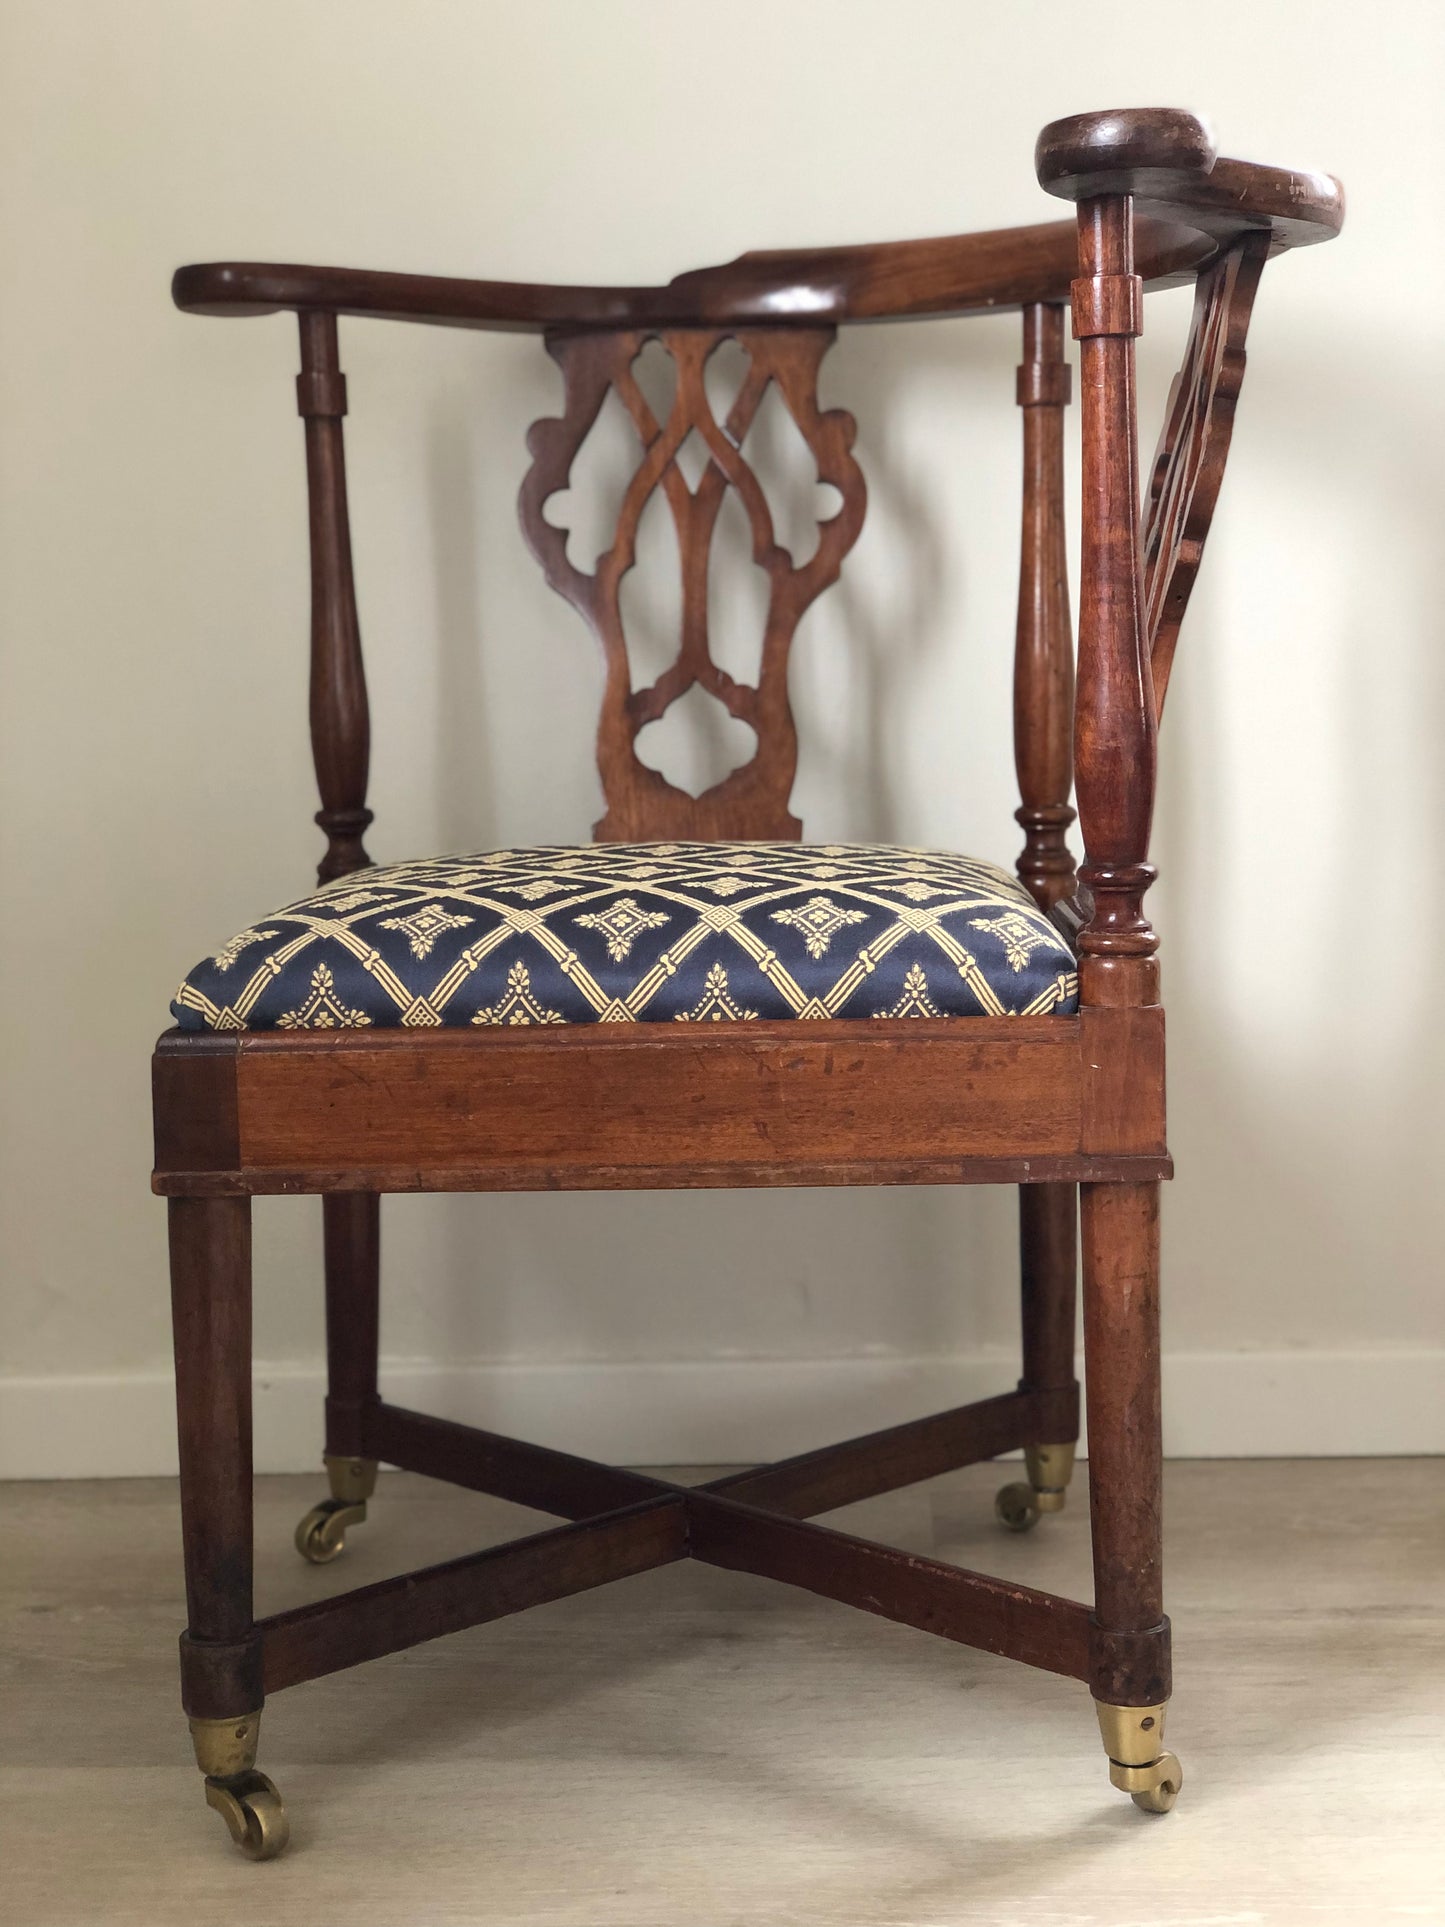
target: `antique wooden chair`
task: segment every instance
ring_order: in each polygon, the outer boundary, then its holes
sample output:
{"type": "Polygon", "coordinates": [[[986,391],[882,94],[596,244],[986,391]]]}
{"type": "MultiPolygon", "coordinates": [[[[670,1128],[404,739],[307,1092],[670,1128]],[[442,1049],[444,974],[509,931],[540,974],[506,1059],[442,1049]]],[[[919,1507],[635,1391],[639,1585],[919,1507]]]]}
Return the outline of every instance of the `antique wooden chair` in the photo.
{"type": "Polygon", "coordinates": [[[181,269],[173,296],[195,314],[298,314],[313,576],[310,719],[327,846],[316,894],[245,929],[188,977],[154,1059],[156,1190],[169,1200],[188,1628],[181,1641],[183,1696],[209,1800],[253,1858],[285,1845],[286,1813],[255,1759],[263,1695],[437,1636],[685,1557],[770,1577],[1089,1685],[1115,1784],[1152,1813],[1173,1805],[1181,1770],[1161,1742],[1171,1674],[1160,1565],[1159,1182],[1168,1176],[1157,941],[1144,912],[1158,714],[1226,459],[1251,307],[1266,260],[1339,231],[1343,195],[1330,177],[1218,159],[1207,127],[1183,111],[1083,115],[1045,128],[1035,155],[1041,185],[1078,205],[1075,222],[928,241],[756,254],[649,289],[519,285],[325,268],[222,263],[181,269]],[[378,1395],[379,1196],[388,1191],[1006,1183],[1020,1186],[1023,1358],[1017,1390],[692,1489],[398,1408],[378,1395]],[[607,664],[597,755],[607,807],[590,848],[485,853],[375,871],[364,848],[369,721],[353,590],[343,456],[338,314],[540,333],[566,379],[564,414],[533,427],[521,523],[547,578],[590,622],[607,664]],[[947,853],[807,846],[788,807],[797,751],[787,689],[788,646],[801,613],[836,576],[865,514],[851,418],[816,406],[817,370],[840,322],[1022,310],[1023,533],[1014,737],[1025,842],[1017,877],[947,853]],[[558,1514],[556,1529],[256,1620],[252,1608],[250,1211],[253,1195],[322,1195],[329,1381],[325,1462],[332,1492],[297,1531],[308,1559],[333,1558],[387,1463],[558,1514]],[[1019,1530],[1063,1504],[1079,1428],[1073,1325],[1080,1206],[1095,1597],[1078,1602],[862,1541],[813,1522],[829,1509],[1022,1447],[1028,1478],[999,1495],[1000,1518],[1019,1530]],[[658,681],[634,688],[618,601],[644,502],[657,489],[675,517],[685,586],[679,652],[658,681]],[[610,390],[637,428],[637,469],[595,574],[578,571],[542,505],[562,488],[610,390]],[[741,497],[771,594],[757,679],[747,686],[716,667],[706,632],[709,543],[727,489],[741,497]],[[743,443],[771,383],[842,502],[805,562],[780,547],[743,443]],[[753,759],[695,797],[637,759],[637,732],[697,683],[757,733],[753,759]],[[1133,377],[1144,290],[1195,281],[1197,303],[1141,512],[1133,377]],[[1081,348],[1083,504],[1077,702],[1062,519],[1065,303],[1081,348]],[[707,400],[704,364],[730,338],[748,369],[722,420],[707,400]],[[672,408],[654,414],[631,370],[653,340],[676,364],[672,408]],[[1075,780],[1085,859],[1076,877],[1066,839],[1075,780]],[[706,450],[695,487],[677,458],[689,436],[706,450]]]}

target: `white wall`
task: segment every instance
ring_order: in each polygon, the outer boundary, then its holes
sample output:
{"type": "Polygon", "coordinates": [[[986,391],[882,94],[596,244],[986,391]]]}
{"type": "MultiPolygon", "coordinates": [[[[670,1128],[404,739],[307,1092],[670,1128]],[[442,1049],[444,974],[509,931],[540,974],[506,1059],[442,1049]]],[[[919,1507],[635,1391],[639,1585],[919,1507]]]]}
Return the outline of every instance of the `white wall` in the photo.
{"type": "MultiPolygon", "coordinates": [[[[38,1475],[162,1468],[170,1454],[163,1207],[148,1195],[148,1055],[174,983],[197,955],[308,879],[318,851],[305,728],[306,533],[292,325],[183,318],[166,296],[177,263],[226,255],[532,278],[651,280],[756,247],[922,235],[1059,215],[1031,178],[1034,133],[1056,114],[1121,103],[1192,105],[1212,115],[1225,151],[1338,171],[1353,205],[1344,239],[1271,268],[1260,300],[1231,473],[1171,697],[1157,833],[1178,1180],[1168,1193],[1166,1336],[1177,1451],[1411,1451],[1445,1446],[1439,880],[1445,673],[1441,633],[1439,75],[1427,5],[1278,4],[961,7],[953,0],[667,0],[305,0],[11,0],[0,15],[0,375],[4,1109],[0,1467],[38,1475]]],[[[765,1453],[1011,1381],[1013,1196],[914,1191],[402,1200],[387,1205],[385,1351],[409,1396],[624,1458],[765,1453]]],[[[359,584],[373,698],[375,854],[583,837],[598,807],[589,750],[598,671],[586,632],[542,583],[514,527],[526,424],[556,406],[559,381],[536,341],[343,322],[359,584]]],[[[794,658],[805,751],[796,798],[814,835],[952,843],[1011,862],[1017,844],[1007,730],[1018,505],[1014,320],[854,330],[832,355],[828,399],[856,410],[872,512],[843,584],[814,614],[794,658]]],[[[257,1209],[261,1462],[307,1465],[319,1448],[318,1207],[266,1200],[257,1209]]],[[[1188,311],[1179,294],[1150,304],[1144,415],[1156,413],[1188,311]]]]}

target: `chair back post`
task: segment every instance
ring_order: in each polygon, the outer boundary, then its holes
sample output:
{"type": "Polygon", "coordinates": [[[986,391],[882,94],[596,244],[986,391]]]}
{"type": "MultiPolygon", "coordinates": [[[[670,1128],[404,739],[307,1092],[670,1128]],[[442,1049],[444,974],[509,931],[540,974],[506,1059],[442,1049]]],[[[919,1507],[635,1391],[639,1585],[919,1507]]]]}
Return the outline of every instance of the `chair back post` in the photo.
{"type": "Polygon", "coordinates": [[[1157,937],[1144,912],[1144,897],[1156,873],[1147,860],[1156,782],[1157,720],[1145,610],[1135,387],[1135,340],[1141,332],[1144,284],[1135,259],[1135,201],[1189,199],[1215,166],[1217,155],[1210,129],[1194,115],[1172,108],[1082,114],[1049,124],[1040,134],[1035,154],[1037,176],[1046,190],[1077,203],[1078,275],[1071,287],[1073,333],[1079,342],[1083,473],[1078,673],[1075,730],[1076,789],[1085,856],[1079,875],[1085,922],[1078,935],[1082,1005],[1140,1006],[1158,1003],[1157,937]]]}
{"type": "Polygon", "coordinates": [[[1132,196],[1107,193],[1082,199],[1079,206],[1080,277],[1073,285],[1073,327],[1080,344],[1083,483],[1076,775],[1085,857],[1079,878],[1092,895],[1093,913],[1079,936],[1081,1001],[1092,1004],[1135,1005],[1158,1002],[1157,937],[1144,913],[1143,898],[1156,873],[1147,861],[1156,780],[1157,722],[1143,616],[1134,343],[1142,328],[1143,283],[1134,270],[1132,196]]]}
{"type": "Polygon", "coordinates": [[[309,512],[312,601],[310,685],[310,727],[314,764],[322,807],[314,818],[329,840],[318,868],[321,883],[371,865],[362,838],[373,817],[366,804],[369,757],[369,711],[353,577],[342,424],[347,409],[346,382],[340,368],[336,315],[323,310],[299,313],[301,369],[297,379],[298,410],[305,424],[309,512]]]}
{"type": "Polygon", "coordinates": [[[1014,746],[1021,804],[1015,815],[1026,836],[1017,866],[1019,878],[1045,910],[1073,892],[1075,867],[1066,832],[1076,816],[1069,800],[1073,784],[1074,669],[1067,572],[1064,511],[1063,411],[1071,399],[1071,372],[1064,358],[1064,310],[1059,302],[1034,302],[1023,307],[1023,361],[1017,372],[1017,399],[1023,422],[1023,503],[1014,687],[1014,746]]]}

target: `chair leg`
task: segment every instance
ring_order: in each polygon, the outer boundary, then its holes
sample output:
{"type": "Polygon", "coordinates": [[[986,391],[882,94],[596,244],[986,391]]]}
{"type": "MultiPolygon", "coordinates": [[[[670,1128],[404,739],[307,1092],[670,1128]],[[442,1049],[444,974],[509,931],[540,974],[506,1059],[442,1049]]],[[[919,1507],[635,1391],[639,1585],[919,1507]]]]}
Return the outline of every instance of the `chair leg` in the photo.
{"type": "Polygon", "coordinates": [[[1113,1783],[1147,1811],[1168,1812],[1183,1782],[1179,1761],[1161,1748],[1168,1691],[1168,1631],[1162,1596],[1162,1457],[1159,1320],[1159,1186],[1148,1184],[1086,1184],[1081,1191],[1084,1317],[1096,1632],[1094,1698],[1113,1783]]]}
{"type": "Polygon", "coordinates": [[[364,1522],[377,1477],[377,1460],[367,1454],[369,1421],[378,1400],[380,1199],[375,1193],[337,1193],[323,1197],[325,1289],[328,1372],[324,1460],[332,1495],[303,1516],[294,1536],[298,1551],[311,1563],[329,1563],[344,1550],[346,1528],[364,1522]]]}
{"type": "MultiPolygon", "coordinates": [[[[1019,1186],[1019,1206],[1023,1351],[1021,1387],[1028,1390],[1051,1390],[1073,1386],[1077,1263],[1077,1186],[1053,1183],[1019,1186]]],[[[1003,1486],[995,1501],[996,1516],[1007,1529],[1022,1532],[1034,1527],[1042,1513],[1062,1511],[1074,1464],[1075,1440],[1034,1441],[1025,1448],[1027,1480],[1003,1486]]]]}
{"type": "Polygon", "coordinates": [[[242,1851],[255,1860],[275,1857],[289,1837],[285,1809],[272,1782],[254,1769],[262,1702],[260,1643],[253,1622],[252,1573],[251,1302],[250,1198],[178,1198],[170,1200],[170,1247],[182,1524],[189,1625],[182,1642],[183,1699],[209,1805],[221,1813],[242,1851]]]}

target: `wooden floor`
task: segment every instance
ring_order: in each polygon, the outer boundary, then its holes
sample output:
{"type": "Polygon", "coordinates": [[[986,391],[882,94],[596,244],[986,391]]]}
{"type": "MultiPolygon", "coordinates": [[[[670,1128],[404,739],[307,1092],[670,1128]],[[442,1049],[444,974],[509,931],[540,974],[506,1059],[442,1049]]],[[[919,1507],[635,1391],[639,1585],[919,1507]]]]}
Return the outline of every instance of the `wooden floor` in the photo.
{"type": "MultiPolygon", "coordinates": [[[[267,1707],[260,1760],[288,1800],[293,1846],[276,1864],[246,1864],[203,1804],[176,1700],[174,1639],[183,1619],[174,1485],[147,1481],[0,1487],[0,1920],[8,1927],[153,1927],[225,1921],[257,1927],[491,1927],[786,1927],[1028,1922],[1028,1927],[1380,1927],[1445,1923],[1445,1465],[1382,1461],[1175,1464],[1167,1488],[1177,1687],[1168,1736],[1187,1772],[1177,1811],[1155,1819],[1109,1788],[1086,1690],[752,1578],[689,1565],[663,1570],[291,1691],[267,1707]]],[[[321,1491],[319,1480],[269,1478],[258,1485],[258,1592],[262,1611],[515,1534],[537,1515],[395,1474],[334,1567],[306,1568],[289,1546],[294,1521],[321,1491]]],[[[834,1516],[857,1531],[1060,1590],[1087,1591],[1087,1521],[1082,1492],[1028,1538],[1002,1534],[989,1516],[999,1469],[981,1466],[834,1516]]]]}

